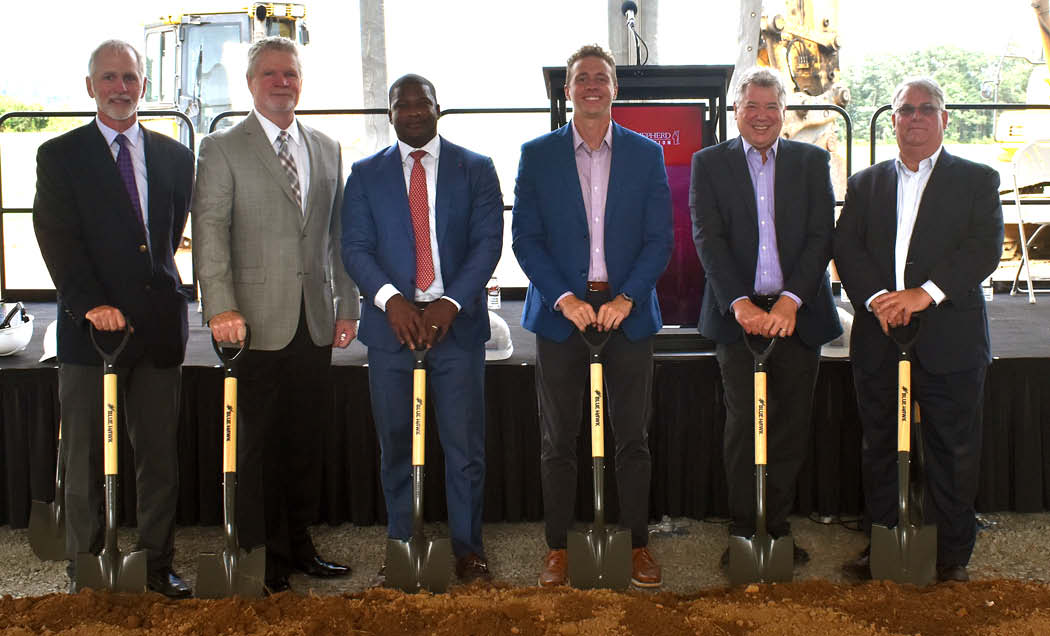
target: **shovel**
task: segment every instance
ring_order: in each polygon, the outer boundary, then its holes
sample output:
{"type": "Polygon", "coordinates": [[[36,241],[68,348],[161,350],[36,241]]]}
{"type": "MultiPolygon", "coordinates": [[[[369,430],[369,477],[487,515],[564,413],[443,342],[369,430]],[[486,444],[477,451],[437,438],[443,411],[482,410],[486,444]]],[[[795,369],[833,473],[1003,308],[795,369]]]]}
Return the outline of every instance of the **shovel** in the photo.
{"type": "Polygon", "coordinates": [[[595,588],[626,589],[630,583],[631,571],[632,541],[629,531],[607,528],[605,523],[604,488],[604,391],[601,353],[613,332],[599,332],[591,327],[581,334],[590,352],[590,390],[588,402],[591,406],[589,421],[592,454],[594,491],[594,523],[586,530],[572,530],[567,534],[568,573],[571,584],[576,588],[585,589],[595,588]]]}
{"type": "Polygon", "coordinates": [[[766,516],[767,410],[766,377],[766,363],[777,341],[775,337],[761,350],[756,349],[746,332],[743,337],[747,347],[754,357],[755,443],[755,474],[756,508],[755,534],[749,538],[731,535],[729,539],[729,555],[728,578],[732,585],[760,582],[790,582],[793,575],[793,539],[790,535],[774,539],[768,532],[766,516]]]}
{"type": "Polygon", "coordinates": [[[386,549],[386,586],[412,593],[425,589],[433,593],[446,592],[451,575],[452,549],[450,539],[444,538],[427,540],[424,535],[423,524],[423,496],[425,453],[426,379],[425,357],[427,349],[413,349],[414,362],[413,373],[412,434],[413,533],[408,541],[388,538],[386,549]]]}
{"type": "Polygon", "coordinates": [[[223,598],[232,596],[251,597],[262,597],[265,575],[265,547],[260,546],[249,553],[239,547],[236,520],[237,454],[237,418],[238,386],[236,361],[250,345],[250,328],[238,350],[230,355],[212,338],[213,347],[224,367],[223,446],[223,485],[224,493],[223,508],[225,547],[221,553],[202,553],[198,560],[198,574],[195,592],[198,598],[223,598]]]}
{"type": "Polygon", "coordinates": [[[29,539],[32,550],[39,559],[56,561],[66,559],[66,540],[64,500],[65,459],[62,450],[61,421],[59,427],[54,497],[53,502],[32,501],[29,522],[29,539]]]}
{"type": "Polygon", "coordinates": [[[936,572],[937,544],[936,526],[927,526],[911,507],[915,498],[910,486],[911,468],[911,350],[918,336],[918,323],[914,315],[909,327],[891,328],[890,335],[899,348],[898,377],[898,518],[896,527],[892,528],[876,524],[872,525],[870,567],[873,578],[925,586],[934,580],[936,572]]]}
{"type": "Polygon", "coordinates": [[[76,554],[76,590],[87,588],[117,592],[141,593],[146,591],[147,577],[147,552],[140,550],[121,556],[117,542],[118,522],[117,518],[118,494],[118,379],[114,363],[127,344],[132,332],[130,324],[126,324],[122,341],[112,352],[107,353],[97,344],[94,327],[90,332],[92,344],[104,362],[103,389],[103,427],[105,519],[104,547],[99,555],[88,553],[76,554]]]}

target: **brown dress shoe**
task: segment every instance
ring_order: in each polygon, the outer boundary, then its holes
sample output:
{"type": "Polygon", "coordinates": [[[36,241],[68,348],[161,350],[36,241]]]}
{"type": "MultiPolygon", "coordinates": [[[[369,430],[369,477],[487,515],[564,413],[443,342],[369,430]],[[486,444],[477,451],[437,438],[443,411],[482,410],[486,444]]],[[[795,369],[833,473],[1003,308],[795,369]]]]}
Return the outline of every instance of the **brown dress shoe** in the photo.
{"type": "Polygon", "coordinates": [[[653,588],[662,586],[662,577],[661,568],[656,562],[646,546],[632,549],[632,570],[631,583],[636,586],[646,588],[653,588]]]}
{"type": "Polygon", "coordinates": [[[544,560],[544,567],[539,577],[539,585],[545,587],[557,586],[566,584],[567,580],[567,569],[568,557],[566,549],[549,550],[544,560]]]}
{"type": "Polygon", "coordinates": [[[487,560],[473,553],[470,553],[456,559],[455,573],[457,577],[462,583],[467,584],[476,581],[480,581],[487,583],[492,581],[492,576],[488,568],[487,560]]]}

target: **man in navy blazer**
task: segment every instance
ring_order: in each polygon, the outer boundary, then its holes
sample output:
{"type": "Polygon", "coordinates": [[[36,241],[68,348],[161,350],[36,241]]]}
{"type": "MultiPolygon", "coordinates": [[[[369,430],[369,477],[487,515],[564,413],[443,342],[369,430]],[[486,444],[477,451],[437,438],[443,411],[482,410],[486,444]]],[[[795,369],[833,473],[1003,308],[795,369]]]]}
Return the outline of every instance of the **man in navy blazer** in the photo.
{"type": "Polygon", "coordinates": [[[611,121],[611,107],[617,88],[615,60],[598,45],[587,45],[575,52],[567,61],[566,95],[575,105],[571,123],[523,145],[516,184],[512,228],[514,254],[530,280],[521,323],[537,336],[537,381],[541,434],[541,470],[548,551],[540,578],[541,585],[559,585],[567,582],[567,532],[574,519],[577,472],[577,444],[588,374],[589,351],[579,333],[589,328],[613,332],[602,354],[610,420],[615,436],[615,458],[621,525],[632,534],[632,584],[654,588],[662,583],[661,569],[648,550],[648,501],[651,466],[647,437],[651,413],[652,337],[662,326],[655,285],[669,262],[673,241],[670,193],[660,145],[611,121]]]}
{"type": "Polygon", "coordinates": [[[460,581],[491,580],[482,542],[481,528],[485,465],[484,345],[491,333],[483,294],[502,252],[503,200],[493,161],[437,136],[439,108],[433,83],[419,75],[406,75],[393,82],[389,92],[389,118],[399,139],[397,144],[355,163],[346,184],[343,208],[342,260],[364,296],[359,337],[368,348],[370,394],[381,450],[381,475],[387,509],[389,537],[404,540],[410,538],[412,505],[411,446],[412,348],[426,348],[427,376],[445,460],[449,526],[460,581]]]}
{"type": "MultiPolygon", "coordinates": [[[[173,255],[181,241],[193,185],[193,153],[186,147],[137,123],[137,105],[146,88],[142,56],[127,42],[108,40],[91,53],[87,90],[99,107],[95,120],[43,144],[38,151],[33,221],[41,252],[59,295],[57,336],[63,451],[66,455],[65,505],[67,524],[67,556],[74,561],[78,553],[99,553],[102,540],[102,361],[91,344],[90,329],[107,332],[133,329],[128,345],[116,361],[136,466],[125,473],[136,476],[138,548],[147,552],[149,588],[174,598],[190,596],[190,588],[173,572],[174,524],[178,490],[177,433],[181,368],[187,336],[187,312],[173,255]]],[[[99,340],[110,350],[109,336],[99,340]]]]}
{"type": "MultiPolygon", "coordinates": [[[[998,173],[990,167],[953,156],[943,148],[943,132],[948,120],[943,91],[931,78],[916,78],[901,83],[893,94],[893,120],[900,156],[857,173],[849,179],[845,202],[834,236],[835,262],[856,313],[851,334],[851,356],[863,433],[862,469],[866,508],[871,522],[892,528],[897,522],[897,346],[887,335],[888,329],[919,321],[911,371],[911,392],[921,408],[923,445],[928,498],[927,520],[937,524],[937,575],[941,581],[968,581],[967,565],[976,540],[975,504],[981,448],[981,414],[985,371],[991,361],[988,320],[980,283],[997,268],[1004,234],[998,173]]],[[[870,577],[868,549],[847,566],[847,572],[862,578],[870,577]]]]}
{"type": "MultiPolygon", "coordinates": [[[[754,431],[753,358],[742,337],[779,339],[768,361],[768,447],[767,528],[776,537],[788,534],[798,472],[806,456],[811,430],[810,414],[821,345],[842,334],[826,270],[829,261],[834,220],[834,197],[830,178],[828,153],[817,147],[780,138],[787,96],[779,77],[765,68],[744,70],[733,102],[739,137],[702,150],[693,155],[690,198],[696,247],[707,276],[699,323],[700,333],[714,340],[724,387],[726,414],[724,446],[732,535],[750,537],[755,533],[754,431]]],[[[795,564],[808,562],[808,554],[796,544],[795,564]]],[[[721,563],[728,566],[728,550],[721,563]]]]}

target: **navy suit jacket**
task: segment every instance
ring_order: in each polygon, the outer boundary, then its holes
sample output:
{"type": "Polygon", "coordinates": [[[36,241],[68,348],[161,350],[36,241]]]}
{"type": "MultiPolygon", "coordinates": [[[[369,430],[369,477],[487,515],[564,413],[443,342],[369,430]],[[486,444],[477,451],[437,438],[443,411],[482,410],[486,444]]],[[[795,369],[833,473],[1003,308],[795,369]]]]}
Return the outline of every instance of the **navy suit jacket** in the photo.
{"type": "MultiPolygon", "coordinates": [[[[566,290],[585,300],[589,263],[589,228],[576,164],[571,121],[559,129],[523,144],[516,183],[512,225],[513,251],[530,282],[521,321],[523,327],[552,341],[563,342],[576,327],[552,306],[566,290]]],[[[671,201],[662,148],[651,140],[612,122],[612,156],[605,210],[604,249],[610,289],[614,296],[625,292],[635,304],[620,326],[628,339],[635,341],[652,335],[663,326],[655,286],[669,261],[673,244],[671,201]]]]}
{"type": "Polygon", "coordinates": [[[116,364],[127,367],[145,357],[161,368],[182,364],[187,336],[186,298],[180,291],[180,282],[173,255],[181,242],[193,188],[193,154],[187,147],[165,136],[142,127],[147,168],[150,248],[146,249],[146,238],[110,150],[95,121],[41,144],[37,156],[37,184],[33,215],[37,240],[58,294],[57,358],[64,363],[91,365],[102,364],[90,341],[86,312],[102,304],[118,307],[134,327],[134,334],[116,364]]]}
{"type": "MultiPolygon", "coordinates": [[[[451,327],[451,335],[463,349],[484,345],[490,334],[487,308],[484,301],[486,285],[501,255],[503,232],[503,202],[497,175],[492,160],[441,138],[435,199],[435,222],[444,294],[460,303],[461,309],[451,327]]],[[[391,283],[411,303],[416,292],[415,237],[411,219],[403,167],[398,145],[394,144],[386,149],[353,164],[345,189],[342,210],[342,258],[348,272],[357,283],[363,297],[359,337],[365,345],[394,353],[402,347],[389,325],[385,313],[374,305],[375,295],[384,284],[391,283]]]]}
{"type": "MultiPolygon", "coordinates": [[[[694,241],[707,277],[699,322],[700,333],[722,344],[732,343],[741,337],[742,331],[731,310],[731,304],[735,299],[753,294],[758,256],[757,205],[742,142],[739,137],[699,151],[693,155],[690,194],[694,241]]],[[[834,223],[834,196],[830,178],[828,153],[814,145],[779,139],[776,155],[774,193],[776,239],[785,290],[796,295],[803,301],[796,316],[796,332],[807,345],[816,348],[840,335],[842,331],[835,307],[826,270],[830,258],[834,223]]]]}
{"type": "MultiPolygon", "coordinates": [[[[921,312],[921,326],[914,350],[918,361],[931,373],[952,373],[987,365],[991,360],[987,315],[980,283],[997,268],[1002,251],[1003,225],[998,173],[990,167],[953,156],[943,149],[924,190],[911,238],[905,270],[905,288],[919,287],[929,279],[946,294],[944,301],[921,312]]],[[[895,248],[897,217],[897,175],[895,160],[888,160],[857,173],[849,179],[845,203],[835,231],[834,252],[835,264],[856,312],[851,335],[851,360],[869,371],[875,371],[890,348],[874,314],[863,306],[866,300],[881,289],[895,290],[895,248]]]]}

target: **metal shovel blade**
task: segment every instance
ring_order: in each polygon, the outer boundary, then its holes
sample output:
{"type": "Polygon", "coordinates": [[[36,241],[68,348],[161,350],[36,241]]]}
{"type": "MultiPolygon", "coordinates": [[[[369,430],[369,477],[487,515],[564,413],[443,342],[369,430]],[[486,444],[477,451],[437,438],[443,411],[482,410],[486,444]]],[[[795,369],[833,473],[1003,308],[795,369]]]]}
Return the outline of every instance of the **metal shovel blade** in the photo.
{"type": "Polygon", "coordinates": [[[201,553],[198,559],[198,575],[194,594],[199,598],[215,599],[236,596],[247,598],[257,598],[263,596],[265,573],[265,547],[260,547],[249,552],[241,549],[235,551],[225,550],[221,553],[201,553]]]}
{"type": "Polygon", "coordinates": [[[731,585],[738,585],[759,582],[767,583],[780,582],[790,582],[793,577],[793,538],[789,536],[774,538],[767,533],[756,534],[749,538],[734,536],[729,536],[729,563],[727,575],[731,585]]]}
{"type": "Polygon", "coordinates": [[[66,538],[64,510],[56,491],[56,502],[33,501],[31,506],[29,522],[29,542],[34,553],[40,560],[62,560],[66,558],[65,547],[65,536],[66,538]]]}
{"type": "Polygon", "coordinates": [[[386,550],[385,586],[411,593],[426,590],[432,593],[442,593],[447,590],[451,575],[451,565],[453,553],[450,539],[446,538],[427,540],[420,535],[406,541],[388,538],[386,550]]]}
{"type": "Polygon", "coordinates": [[[870,566],[873,579],[880,580],[890,580],[900,583],[908,583],[923,587],[933,582],[935,578],[937,544],[936,526],[914,526],[910,524],[899,524],[894,529],[879,525],[872,525],[870,566]]]}
{"type": "Polygon", "coordinates": [[[147,570],[147,553],[141,550],[122,556],[118,550],[103,549],[98,556],[88,553],[78,553],[76,560],[76,590],[88,588],[99,590],[107,590],[118,593],[142,593],[146,592],[147,570]]]}
{"type": "Polygon", "coordinates": [[[580,589],[591,589],[598,588],[622,590],[630,585],[632,548],[630,531],[591,527],[585,530],[571,530],[567,536],[568,564],[568,576],[573,587],[580,589]]]}

